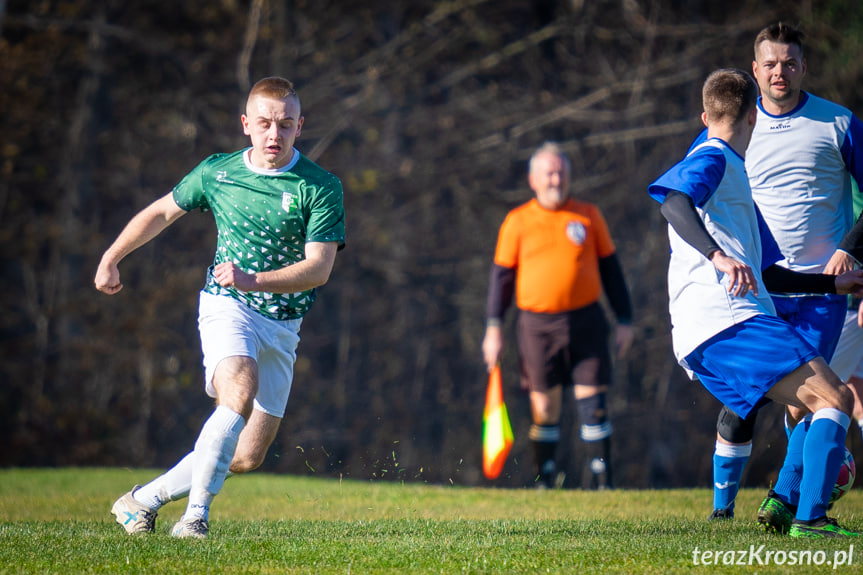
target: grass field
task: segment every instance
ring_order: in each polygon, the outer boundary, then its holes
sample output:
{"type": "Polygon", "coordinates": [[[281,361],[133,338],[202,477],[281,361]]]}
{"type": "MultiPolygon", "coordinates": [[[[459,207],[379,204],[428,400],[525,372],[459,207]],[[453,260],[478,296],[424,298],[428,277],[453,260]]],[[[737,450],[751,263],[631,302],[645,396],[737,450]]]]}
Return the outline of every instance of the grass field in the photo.
{"type": "MultiPolygon", "coordinates": [[[[172,503],[161,510],[154,535],[129,537],[108,513],[113,500],[136,483],[144,483],[155,475],[154,471],[119,469],[0,469],[0,573],[274,573],[580,573],[857,573],[863,571],[863,541],[802,542],[758,531],[753,518],[765,490],[744,490],[738,498],[737,517],[733,522],[707,523],[712,494],[706,489],[679,490],[545,491],[437,486],[255,474],[229,479],[213,507],[209,540],[174,540],[168,531],[184,509],[184,502],[172,503]]],[[[848,527],[863,530],[863,491],[852,490],[832,512],[848,527]]]]}

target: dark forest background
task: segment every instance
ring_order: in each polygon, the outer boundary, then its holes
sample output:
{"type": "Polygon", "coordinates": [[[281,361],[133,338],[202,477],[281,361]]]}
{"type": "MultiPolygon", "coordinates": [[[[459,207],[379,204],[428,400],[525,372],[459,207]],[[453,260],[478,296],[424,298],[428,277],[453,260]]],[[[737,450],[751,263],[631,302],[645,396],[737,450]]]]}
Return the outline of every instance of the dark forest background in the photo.
{"type": "MultiPolygon", "coordinates": [[[[260,76],[283,75],[296,82],[306,119],[298,147],[344,182],[349,241],[302,330],[294,387],[282,428],[263,470],[331,477],[488,486],[481,472],[481,424],[486,378],[480,350],[488,272],[499,226],[508,210],[532,196],[526,185],[526,160],[535,147],[549,138],[563,143],[573,162],[573,194],[598,204],[609,222],[632,293],[638,338],[630,357],[617,364],[611,400],[617,485],[627,488],[709,486],[717,402],[683,374],[671,355],[665,279],[668,247],[663,219],[645,192],[647,184],[680,158],[700,128],[700,83],[713,68],[731,66],[750,70],[755,32],[779,18],[798,24],[808,33],[806,88],[863,113],[863,13],[857,0],[792,1],[632,0],[385,0],[172,0],[0,0],[0,354],[0,466],[169,466],[188,451],[212,404],[203,392],[196,318],[197,293],[213,256],[215,228],[208,214],[192,213],[120,265],[126,289],[112,297],[96,292],[91,282],[102,252],[137,211],[169,190],[205,156],[246,146],[239,119],[247,90],[260,76]]],[[[527,399],[518,390],[511,313],[503,382],[517,440],[498,486],[526,486],[531,476],[527,399]]],[[[760,487],[774,479],[785,446],[778,407],[763,413],[745,484],[760,487]]],[[[580,445],[563,448],[570,488],[581,486],[580,445]]],[[[863,457],[859,433],[851,432],[852,451],[863,457]]]]}

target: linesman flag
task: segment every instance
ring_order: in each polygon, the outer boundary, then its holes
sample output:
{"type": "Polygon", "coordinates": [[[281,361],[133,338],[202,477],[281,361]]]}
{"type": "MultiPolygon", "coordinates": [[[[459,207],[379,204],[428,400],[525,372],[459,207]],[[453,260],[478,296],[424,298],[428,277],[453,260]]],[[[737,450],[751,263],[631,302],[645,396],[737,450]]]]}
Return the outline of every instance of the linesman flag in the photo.
{"type": "Polygon", "coordinates": [[[513,444],[513,434],[503,396],[500,366],[496,365],[489,375],[486,401],[483,418],[483,469],[485,476],[489,479],[494,479],[498,477],[502,470],[507,456],[513,444]]]}

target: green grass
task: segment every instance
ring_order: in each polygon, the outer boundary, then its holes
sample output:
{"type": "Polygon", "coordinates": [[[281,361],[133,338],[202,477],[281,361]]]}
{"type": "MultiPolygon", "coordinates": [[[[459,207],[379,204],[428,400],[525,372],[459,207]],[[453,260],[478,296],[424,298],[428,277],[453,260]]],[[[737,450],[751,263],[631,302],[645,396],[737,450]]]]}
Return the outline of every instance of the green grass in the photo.
{"type": "MultiPolygon", "coordinates": [[[[114,469],[0,469],[0,573],[315,573],[693,573],[856,573],[863,564],[863,542],[835,541],[803,542],[764,533],[756,529],[753,517],[765,490],[744,490],[738,498],[737,517],[733,522],[707,523],[712,498],[708,489],[676,490],[616,490],[611,492],[514,490],[335,480],[253,473],[229,480],[213,506],[210,540],[174,540],[168,531],[184,509],[184,502],[171,503],[160,511],[156,535],[129,537],[108,514],[112,501],[136,483],[144,483],[155,475],[155,471],[114,469]],[[751,566],[693,564],[693,551],[746,552],[764,546],[751,566]],[[793,553],[809,552],[807,565],[756,564],[770,551],[789,561],[793,553]],[[833,558],[849,552],[853,543],[853,565],[832,566],[833,558]]],[[[863,492],[851,491],[832,511],[849,528],[863,529],[863,492]]]]}

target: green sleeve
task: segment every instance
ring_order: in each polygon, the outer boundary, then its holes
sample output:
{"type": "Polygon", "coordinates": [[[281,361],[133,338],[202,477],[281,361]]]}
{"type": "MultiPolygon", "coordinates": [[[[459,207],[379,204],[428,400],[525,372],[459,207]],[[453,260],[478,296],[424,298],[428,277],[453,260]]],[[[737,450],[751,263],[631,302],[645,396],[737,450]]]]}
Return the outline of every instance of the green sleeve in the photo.
{"type": "Polygon", "coordinates": [[[210,156],[198,165],[177,184],[173,190],[173,197],[178,206],[188,212],[196,208],[205,211],[209,209],[209,203],[206,197],[204,184],[206,171],[209,165],[215,156],[210,156]]]}
{"type": "Polygon", "coordinates": [[[345,243],[345,216],[343,202],[343,191],[341,182],[334,176],[332,176],[318,188],[313,199],[307,227],[306,242],[337,242],[341,248],[345,243]]]}

